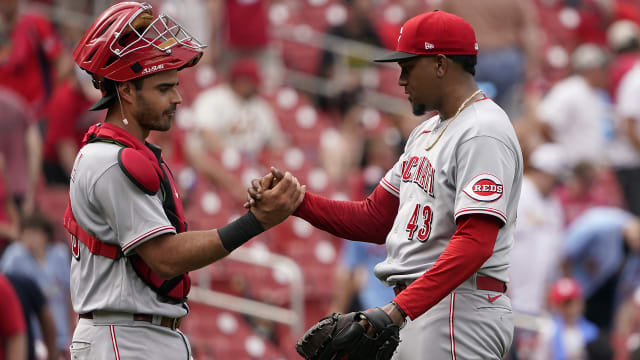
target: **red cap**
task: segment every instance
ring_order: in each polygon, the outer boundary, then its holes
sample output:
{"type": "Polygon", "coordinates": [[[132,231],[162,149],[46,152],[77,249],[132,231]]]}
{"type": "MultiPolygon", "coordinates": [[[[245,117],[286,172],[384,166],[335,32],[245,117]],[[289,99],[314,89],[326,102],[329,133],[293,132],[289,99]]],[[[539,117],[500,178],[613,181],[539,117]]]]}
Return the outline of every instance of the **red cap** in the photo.
{"type": "Polygon", "coordinates": [[[571,278],[564,277],[566,278],[561,278],[554,282],[551,288],[550,295],[550,299],[552,303],[558,305],[564,303],[565,301],[574,299],[582,297],[582,291],[581,287],[577,281],[571,278]]]}
{"type": "Polygon", "coordinates": [[[259,85],[261,81],[261,77],[259,72],[257,63],[252,58],[248,58],[239,60],[233,64],[231,68],[230,75],[231,80],[243,77],[251,80],[254,84],[259,85]]]}
{"type": "Polygon", "coordinates": [[[396,51],[374,60],[378,62],[394,62],[411,58],[422,55],[442,54],[447,55],[475,55],[479,52],[474,30],[469,23],[460,17],[443,11],[436,10],[416,16],[406,21],[400,31],[396,51]]]}

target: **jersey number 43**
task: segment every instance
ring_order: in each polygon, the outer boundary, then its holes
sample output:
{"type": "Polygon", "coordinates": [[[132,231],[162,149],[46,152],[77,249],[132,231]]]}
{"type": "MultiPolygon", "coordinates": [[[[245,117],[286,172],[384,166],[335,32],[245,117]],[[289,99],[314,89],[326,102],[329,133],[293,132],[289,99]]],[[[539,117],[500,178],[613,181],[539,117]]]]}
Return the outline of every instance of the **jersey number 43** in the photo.
{"type": "Polygon", "coordinates": [[[413,240],[415,234],[420,242],[424,242],[428,240],[431,230],[432,214],[433,216],[432,209],[427,205],[422,206],[420,203],[416,204],[416,205],[412,215],[410,218],[406,228],[408,235],[408,240],[413,240]]]}

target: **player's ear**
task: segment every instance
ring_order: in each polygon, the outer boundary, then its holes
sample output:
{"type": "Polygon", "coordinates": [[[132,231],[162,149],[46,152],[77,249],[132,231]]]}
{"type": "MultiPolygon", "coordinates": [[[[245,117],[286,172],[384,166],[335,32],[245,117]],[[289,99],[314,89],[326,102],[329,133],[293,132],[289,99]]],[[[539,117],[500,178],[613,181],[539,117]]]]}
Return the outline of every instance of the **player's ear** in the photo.
{"type": "Polygon", "coordinates": [[[438,78],[442,78],[446,74],[448,70],[449,64],[448,58],[444,55],[440,54],[436,54],[434,59],[435,73],[438,78]]]}
{"type": "Polygon", "coordinates": [[[123,102],[132,103],[134,102],[136,94],[136,89],[133,83],[129,81],[124,81],[126,82],[121,82],[117,84],[117,89],[119,92],[120,97],[123,102]]]}

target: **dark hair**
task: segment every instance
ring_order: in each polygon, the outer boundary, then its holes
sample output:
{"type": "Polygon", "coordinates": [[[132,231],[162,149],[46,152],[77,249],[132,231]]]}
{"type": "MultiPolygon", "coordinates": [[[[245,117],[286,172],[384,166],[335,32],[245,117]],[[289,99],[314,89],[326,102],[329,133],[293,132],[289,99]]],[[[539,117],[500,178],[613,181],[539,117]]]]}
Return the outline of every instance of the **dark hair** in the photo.
{"type": "MultiPolygon", "coordinates": [[[[105,92],[106,93],[104,97],[108,97],[110,98],[105,108],[112,106],[117,100],[117,94],[116,94],[118,82],[108,79],[103,79],[102,86],[105,92]]],[[[144,80],[147,76],[143,76],[132,80],[128,80],[135,86],[136,90],[142,90],[144,80]]]]}
{"type": "Polygon", "coordinates": [[[475,76],[475,67],[477,64],[477,55],[445,55],[449,58],[454,62],[459,64],[464,70],[474,76],[475,76]]]}
{"type": "Polygon", "coordinates": [[[44,232],[49,242],[54,239],[54,228],[51,222],[43,215],[39,213],[33,213],[35,214],[26,217],[22,220],[21,225],[21,231],[23,232],[28,229],[39,230],[44,232]]]}

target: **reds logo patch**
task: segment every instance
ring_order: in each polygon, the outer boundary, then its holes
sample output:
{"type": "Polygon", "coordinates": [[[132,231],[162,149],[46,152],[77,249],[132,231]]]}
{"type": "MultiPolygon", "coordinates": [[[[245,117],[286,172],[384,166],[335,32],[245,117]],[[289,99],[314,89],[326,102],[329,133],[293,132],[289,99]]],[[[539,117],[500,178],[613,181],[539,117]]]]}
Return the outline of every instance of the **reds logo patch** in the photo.
{"type": "Polygon", "coordinates": [[[482,174],[475,177],[463,188],[463,192],[473,199],[478,201],[487,202],[494,202],[502,197],[504,188],[502,182],[496,176],[489,174],[482,174]]]}
{"type": "Polygon", "coordinates": [[[71,248],[72,254],[78,261],[80,257],[80,255],[78,239],[76,236],[71,235],[71,248]]]}

